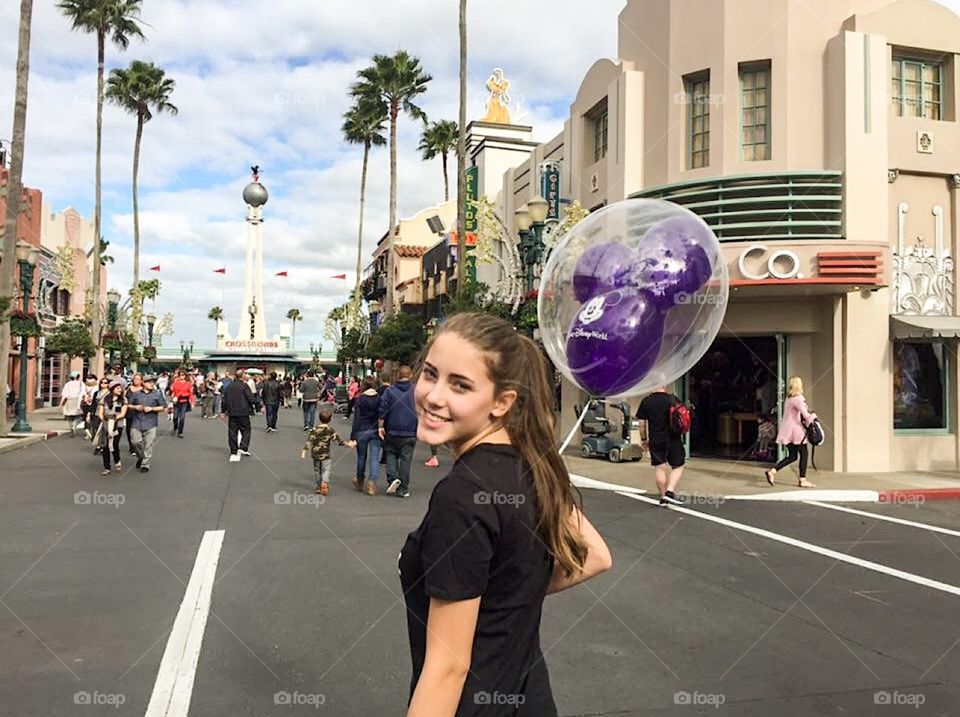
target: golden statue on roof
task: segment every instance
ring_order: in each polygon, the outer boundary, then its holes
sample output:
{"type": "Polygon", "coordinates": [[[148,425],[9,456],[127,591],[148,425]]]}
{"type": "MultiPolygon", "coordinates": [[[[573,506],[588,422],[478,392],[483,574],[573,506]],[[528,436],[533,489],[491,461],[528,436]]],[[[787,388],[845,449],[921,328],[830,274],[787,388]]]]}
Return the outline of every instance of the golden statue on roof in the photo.
{"type": "Polygon", "coordinates": [[[511,83],[505,77],[502,69],[496,67],[487,81],[486,85],[490,92],[490,97],[487,104],[487,113],[479,121],[484,122],[500,124],[510,124],[510,117],[508,107],[510,100],[507,91],[511,83]]]}

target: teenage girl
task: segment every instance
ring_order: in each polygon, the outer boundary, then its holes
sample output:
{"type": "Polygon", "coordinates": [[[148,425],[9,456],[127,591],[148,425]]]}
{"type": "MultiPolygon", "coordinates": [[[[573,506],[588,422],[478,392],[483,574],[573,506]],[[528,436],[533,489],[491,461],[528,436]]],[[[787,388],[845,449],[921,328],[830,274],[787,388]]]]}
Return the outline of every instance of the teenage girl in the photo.
{"type": "Polygon", "coordinates": [[[100,404],[98,410],[98,416],[101,422],[101,452],[103,463],[103,470],[101,474],[105,476],[110,475],[111,461],[112,455],[115,471],[119,473],[122,469],[120,453],[120,441],[124,431],[124,422],[127,411],[127,402],[124,396],[124,386],[120,380],[114,380],[109,387],[109,391],[100,404]]]}
{"type": "Polygon", "coordinates": [[[578,508],[569,475],[558,453],[553,410],[553,387],[540,348],[505,321],[488,315],[458,314],[447,321],[426,347],[415,391],[419,440],[432,445],[447,444],[456,460],[449,474],[435,486],[423,523],[408,536],[399,561],[413,665],[408,717],[461,717],[469,715],[524,715],[549,716],[557,714],[538,636],[544,596],[576,585],[610,568],[612,559],[605,542],[578,508]]]}

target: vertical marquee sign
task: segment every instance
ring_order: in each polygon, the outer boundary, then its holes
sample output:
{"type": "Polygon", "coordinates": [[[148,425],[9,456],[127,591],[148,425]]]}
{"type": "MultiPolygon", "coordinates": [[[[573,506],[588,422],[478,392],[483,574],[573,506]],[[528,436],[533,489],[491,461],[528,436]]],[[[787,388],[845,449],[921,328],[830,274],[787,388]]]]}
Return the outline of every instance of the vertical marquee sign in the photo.
{"type": "Polygon", "coordinates": [[[477,233],[478,227],[475,203],[478,197],[478,166],[473,166],[465,169],[466,188],[464,200],[465,204],[464,210],[466,239],[463,249],[467,264],[466,268],[471,281],[476,283],[476,261],[475,252],[467,248],[475,245],[475,239],[471,242],[470,233],[477,233]]]}
{"type": "Polygon", "coordinates": [[[547,220],[560,220],[560,168],[558,163],[554,162],[544,162],[541,166],[541,183],[540,192],[548,204],[547,220]]]}

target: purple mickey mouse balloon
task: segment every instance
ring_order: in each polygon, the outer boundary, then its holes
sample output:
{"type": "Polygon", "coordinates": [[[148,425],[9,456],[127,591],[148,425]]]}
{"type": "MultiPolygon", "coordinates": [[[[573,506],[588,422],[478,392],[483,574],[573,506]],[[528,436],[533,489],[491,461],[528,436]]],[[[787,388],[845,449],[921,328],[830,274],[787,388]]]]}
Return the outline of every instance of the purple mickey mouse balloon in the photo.
{"type": "Polygon", "coordinates": [[[569,369],[579,385],[594,396],[613,396],[628,390],[643,379],[657,360],[663,335],[663,316],[645,292],[626,289],[618,289],[594,297],[581,306],[567,334],[566,356],[569,369]]]}
{"type": "Polygon", "coordinates": [[[650,226],[638,247],[639,258],[631,277],[630,284],[649,293],[656,306],[662,310],[670,309],[698,291],[711,276],[714,270],[705,247],[711,247],[716,241],[708,227],[693,214],[669,217],[650,226]]]}
{"type": "Polygon", "coordinates": [[[604,243],[592,246],[586,249],[577,262],[574,268],[572,280],[574,294],[579,301],[585,302],[596,296],[624,286],[624,280],[637,269],[637,254],[621,243],[604,243]]]}

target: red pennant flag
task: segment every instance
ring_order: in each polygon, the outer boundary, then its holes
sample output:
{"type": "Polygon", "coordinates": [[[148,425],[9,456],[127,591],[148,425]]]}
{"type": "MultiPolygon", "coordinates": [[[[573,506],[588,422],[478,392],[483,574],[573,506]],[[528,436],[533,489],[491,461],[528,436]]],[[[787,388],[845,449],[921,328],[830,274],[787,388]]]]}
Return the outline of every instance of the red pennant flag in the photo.
{"type": "Polygon", "coordinates": [[[160,270],[160,265],[157,265],[149,268],[150,271],[155,271],[159,272],[160,270]]]}
{"type": "Polygon", "coordinates": [[[225,274],[226,272],[226,268],[225,267],[223,268],[219,268],[214,270],[213,269],[214,273],[225,274]]]}
{"type": "Polygon", "coordinates": [[[287,271],[276,272],[275,276],[283,277],[287,277],[288,275],[287,271]]]}
{"type": "Polygon", "coordinates": [[[332,278],[335,279],[340,280],[344,280],[346,279],[346,275],[345,273],[343,274],[333,275],[332,278]]]}

